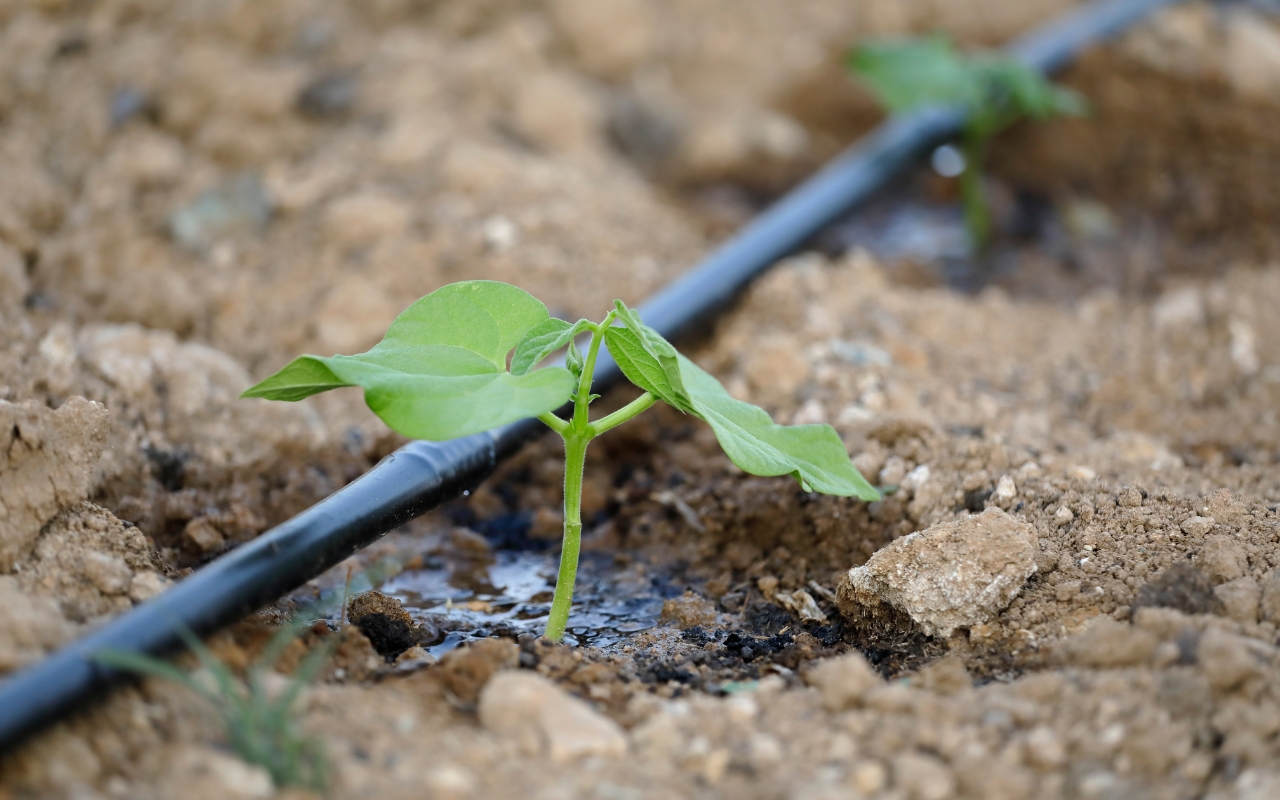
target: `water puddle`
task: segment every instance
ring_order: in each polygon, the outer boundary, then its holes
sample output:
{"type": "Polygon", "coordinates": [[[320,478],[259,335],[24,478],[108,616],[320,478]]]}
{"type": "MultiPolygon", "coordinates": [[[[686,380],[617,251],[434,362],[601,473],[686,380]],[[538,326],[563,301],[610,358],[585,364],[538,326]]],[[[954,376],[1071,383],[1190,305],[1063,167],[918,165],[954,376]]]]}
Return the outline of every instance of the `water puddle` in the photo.
{"type": "MultiPolygon", "coordinates": [[[[437,657],[467,641],[496,635],[541,634],[547,620],[558,567],[558,553],[498,550],[488,563],[431,559],[421,568],[400,573],[380,587],[381,591],[401,601],[407,611],[417,619],[444,632],[444,639],[426,649],[437,657]]],[[[567,643],[608,649],[625,641],[630,635],[657,626],[664,599],[679,593],[667,580],[648,575],[644,565],[618,567],[609,553],[584,553],[580,562],[570,626],[563,640],[567,643]]]]}

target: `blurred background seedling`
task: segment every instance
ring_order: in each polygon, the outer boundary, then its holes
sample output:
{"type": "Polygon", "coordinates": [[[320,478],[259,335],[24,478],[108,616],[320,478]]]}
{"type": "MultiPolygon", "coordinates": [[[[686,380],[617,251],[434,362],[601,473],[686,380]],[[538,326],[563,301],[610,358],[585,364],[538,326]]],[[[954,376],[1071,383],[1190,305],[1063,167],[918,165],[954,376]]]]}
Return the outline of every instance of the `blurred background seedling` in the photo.
{"type": "Polygon", "coordinates": [[[991,137],[1024,117],[1041,120],[1063,115],[1078,116],[1086,113],[1086,103],[1077,93],[1051,83],[1042,73],[1005,54],[989,51],[959,53],[948,38],[937,35],[927,37],[892,39],[868,42],[855,47],[849,54],[848,65],[890,112],[905,112],[932,105],[959,106],[966,114],[958,153],[946,150],[941,171],[958,177],[965,224],[974,253],[986,248],[991,238],[991,216],[983,183],[983,164],[991,137]]]}
{"type": "Polygon", "coordinates": [[[304,689],[311,683],[331,654],[338,637],[332,637],[306,654],[283,687],[270,677],[283,654],[305,626],[306,615],[299,615],[274,634],[257,660],[252,663],[241,680],[187,626],[175,622],[175,629],[199,662],[200,669],[189,673],[165,660],[127,651],[102,651],[94,657],[99,663],[142,676],[169,681],[184,686],[208,702],[221,718],[230,747],[246,762],[266,768],[276,787],[297,787],[321,791],[327,786],[327,766],[321,743],[300,731],[298,701],[304,689]]]}

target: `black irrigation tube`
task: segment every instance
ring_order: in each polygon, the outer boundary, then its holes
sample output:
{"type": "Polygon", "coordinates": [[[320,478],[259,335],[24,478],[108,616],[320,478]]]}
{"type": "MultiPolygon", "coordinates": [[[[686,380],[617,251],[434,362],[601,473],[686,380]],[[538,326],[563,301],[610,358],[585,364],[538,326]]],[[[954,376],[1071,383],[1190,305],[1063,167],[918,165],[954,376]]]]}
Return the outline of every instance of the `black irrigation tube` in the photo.
{"type": "MultiPolygon", "coordinates": [[[[107,648],[164,655],[182,647],[174,629],[177,622],[205,636],[291,591],[398,526],[475,486],[503,460],[545,429],[537,420],[524,420],[487,433],[440,443],[412,442],[385,459],[360,478],[299,515],[211,563],[172,588],[0,684],[0,752],[11,750],[35,731],[79,709],[126,676],[86,659],[107,648]]],[[[756,219],[697,266],[640,307],[646,321],[671,339],[688,332],[725,306],[751,280],[871,194],[930,149],[958,133],[964,116],[958,109],[938,107],[890,119],[756,219]]],[[[1068,63],[1086,47],[1118,33],[1156,9],[1178,0],[1098,0],[1016,41],[1008,51],[1040,70],[1052,71],[1068,63]]],[[[602,387],[615,383],[620,373],[604,353],[596,373],[602,387]]]]}

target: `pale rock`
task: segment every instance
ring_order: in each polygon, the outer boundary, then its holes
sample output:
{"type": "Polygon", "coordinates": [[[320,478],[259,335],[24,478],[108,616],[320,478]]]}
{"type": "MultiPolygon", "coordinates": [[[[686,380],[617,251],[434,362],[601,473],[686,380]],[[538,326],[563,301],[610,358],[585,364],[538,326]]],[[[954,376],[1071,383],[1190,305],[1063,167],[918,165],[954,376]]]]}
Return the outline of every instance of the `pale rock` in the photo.
{"type": "Polygon", "coordinates": [[[461,766],[447,764],[436,768],[427,773],[425,780],[426,785],[429,790],[428,796],[436,800],[461,800],[473,796],[477,788],[477,781],[472,772],[461,766]]]}
{"type": "Polygon", "coordinates": [[[342,249],[366,246],[402,235],[408,228],[411,218],[410,208],[402,201],[382,193],[367,191],[339,198],[330,203],[325,212],[323,226],[325,238],[334,245],[342,249]]]}
{"type": "Polygon", "coordinates": [[[165,759],[167,769],[160,782],[160,797],[181,797],[185,800],[264,800],[273,796],[274,788],[271,777],[265,768],[250,764],[227,752],[207,746],[184,745],[165,759]]]}
{"type": "Polygon", "coordinates": [[[810,398],[796,411],[791,420],[791,425],[822,424],[828,421],[827,413],[822,403],[816,398],[810,398]]]}
{"type": "Polygon", "coordinates": [[[1069,638],[1059,646],[1058,651],[1067,663],[1098,668],[1116,668],[1141,664],[1149,658],[1159,643],[1158,637],[1151,631],[1116,621],[1108,617],[1099,616],[1084,631],[1069,638]]]}
{"type": "Polygon", "coordinates": [[[906,462],[898,456],[894,455],[887,458],[879,473],[878,480],[881,486],[901,486],[907,474],[906,462]]]}
{"type": "Polygon", "coordinates": [[[1248,678],[1261,672],[1263,664],[1262,659],[1252,651],[1252,642],[1244,638],[1217,628],[1209,628],[1202,634],[1197,648],[1196,657],[1204,676],[1212,687],[1221,691],[1230,690],[1248,678]]]}
{"type": "Polygon", "coordinates": [[[1226,616],[1235,621],[1243,623],[1257,623],[1262,593],[1262,589],[1252,577],[1246,575],[1214,587],[1214,593],[1222,603],[1226,616]]]}
{"type": "Polygon", "coordinates": [[[1181,524],[1180,528],[1184,533],[1194,536],[1204,536],[1213,530],[1215,521],[1212,517],[1196,516],[1192,516],[1181,524]]]}
{"type": "Polygon", "coordinates": [[[172,585],[171,581],[158,573],[149,571],[135,573],[130,583],[128,591],[129,598],[135,603],[140,603],[150,599],[164,591],[172,585]]]}
{"type": "Polygon", "coordinates": [[[1067,751],[1059,736],[1050,728],[1044,725],[1038,725],[1026,733],[1024,745],[1027,758],[1031,765],[1043,770],[1050,771],[1055,770],[1063,766],[1067,760],[1067,751]]]}
{"type": "Polygon", "coordinates": [[[20,587],[18,581],[13,576],[0,576],[0,607],[5,611],[0,617],[0,673],[24,667],[38,660],[48,651],[62,644],[74,635],[74,627],[64,619],[55,600],[31,594],[20,587]]]}
{"type": "Polygon", "coordinates": [[[833,711],[841,711],[858,703],[867,691],[883,684],[883,680],[860,653],[851,652],[839,657],[825,660],[805,674],[805,680],[821,692],[824,704],[833,711]]]}
{"type": "Polygon", "coordinates": [[[1224,31],[1225,40],[1222,48],[1223,68],[1230,85],[1241,95],[1254,100],[1273,101],[1280,99],[1280,33],[1270,21],[1258,14],[1243,10],[1236,10],[1225,17],[1224,31]]]}
{"type": "Polygon", "coordinates": [[[1233,783],[1213,791],[1206,795],[1206,800],[1274,800],[1280,796],[1280,769],[1261,767],[1245,769],[1233,783]]]}
{"type": "Polygon", "coordinates": [[[810,593],[803,589],[798,589],[790,593],[779,593],[774,597],[782,606],[805,622],[816,622],[824,625],[828,620],[826,615],[819,607],[810,593]]]}
{"type": "Polygon", "coordinates": [[[780,335],[764,337],[747,355],[743,367],[743,372],[750,384],[757,402],[781,404],[791,401],[796,391],[810,375],[810,365],[799,355],[800,347],[792,337],[780,335]]]}
{"type": "Polygon", "coordinates": [[[1017,488],[1013,477],[1009,475],[1004,475],[999,480],[993,493],[993,498],[997,501],[1005,502],[1013,500],[1017,494],[1017,488]]]}
{"type": "Polygon", "coordinates": [[[326,294],[316,313],[317,324],[316,331],[320,345],[330,352],[350,354],[364,351],[379,341],[393,320],[404,308],[385,291],[366,277],[359,275],[348,275],[339,279],[326,294]]]}
{"type": "Polygon", "coordinates": [[[527,140],[543,150],[553,152],[569,152],[587,149],[596,142],[601,123],[599,110],[580,82],[568,73],[546,71],[537,73],[523,81],[518,88],[512,111],[514,128],[527,140]]]}
{"type": "Polygon", "coordinates": [[[82,555],[82,572],[97,589],[104,594],[111,595],[125,594],[129,589],[133,575],[127,563],[120,557],[103,552],[89,551],[82,555]]]}
{"type": "Polygon", "coordinates": [[[1071,522],[1075,519],[1075,515],[1070,508],[1064,505],[1058,508],[1054,516],[1054,521],[1058,526],[1062,526],[1071,522]]]}
{"type": "Polygon", "coordinates": [[[1020,591],[1027,578],[1036,571],[1038,540],[1034,527],[994,507],[979,513],[902,537],[873,555],[865,565],[849,570],[836,591],[843,615],[853,618],[876,612],[881,603],[907,615],[928,635],[948,636],[957,628],[968,627],[985,622],[1007,606],[1020,591]]]}
{"type": "Polygon", "coordinates": [[[627,739],[621,727],[580,700],[565,693],[544,677],[531,672],[507,671],[498,673],[486,685],[479,696],[479,715],[482,725],[491,732],[515,740],[523,747],[535,752],[545,753],[553,762],[563,764],[593,756],[615,758],[626,755],[627,739]]]}
{"type": "Polygon", "coordinates": [[[62,509],[84,500],[94,487],[95,469],[108,435],[108,414],[103,405],[74,396],[55,411],[33,400],[18,404],[0,401],[0,572],[9,572],[31,548],[43,526],[62,509]]]}
{"type": "Polygon", "coordinates": [[[1248,560],[1247,555],[1241,545],[1229,536],[1221,535],[1208,536],[1208,538],[1197,559],[1197,567],[1207,574],[1214,584],[1222,584],[1236,579],[1246,574],[1248,570],[1248,560]]]}
{"type": "Polygon", "coordinates": [[[888,770],[880,763],[876,761],[865,761],[855,765],[850,771],[850,782],[855,789],[865,796],[871,796],[884,789],[888,783],[888,770]]]}
{"type": "Polygon", "coordinates": [[[1154,327],[1159,330],[1198,326],[1204,324],[1205,310],[1202,295],[1197,287],[1185,287],[1165,292],[1151,307],[1151,314],[1154,327]]]}
{"type": "Polygon", "coordinates": [[[30,287],[23,259],[17,251],[0,241],[0,311],[20,308],[24,299],[29,295],[30,287]]]}
{"type": "Polygon", "coordinates": [[[945,800],[956,795],[956,781],[947,765],[936,757],[917,752],[905,752],[893,758],[893,774],[895,785],[904,791],[910,800],[945,800]]]}
{"type": "Polygon", "coordinates": [[[554,22],[571,46],[583,68],[589,72],[608,79],[623,79],[648,55],[653,45],[657,20],[655,9],[649,0],[553,0],[549,5],[554,22]]]}
{"type": "Polygon", "coordinates": [[[1243,375],[1255,375],[1261,368],[1261,363],[1257,351],[1257,337],[1252,325],[1242,319],[1234,318],[1228,322],[1228,329],[1230,336],[1230,353],[1233,361],[1243,375]]]}
{"type": "Polygon", "coordinates": [[[1261,587],[1259,612],[1261,620],[1280,624],[1280,571],[1274,571],[1261,587]]]}

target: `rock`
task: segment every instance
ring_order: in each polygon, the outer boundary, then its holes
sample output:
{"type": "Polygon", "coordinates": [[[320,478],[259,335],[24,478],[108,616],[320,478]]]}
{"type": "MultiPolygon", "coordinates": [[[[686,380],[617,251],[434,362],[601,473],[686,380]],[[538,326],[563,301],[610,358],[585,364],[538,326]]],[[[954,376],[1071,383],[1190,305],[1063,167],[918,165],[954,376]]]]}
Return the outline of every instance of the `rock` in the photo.
{"type": "Polygon", "coordinates": [[[457,697],[466,702],[475,702],[490,679],[504,670],[514,670],[519,664],[519,645],[508,640],[496,639],[485,639],[474,642],[445,654],[440,662],[439,675],[444,685],[457,697]]]}
{"type": "Polygon", "coordinates": [[[682,630],[697,626],[705,626],[714,625],[716,621],[716,614],[715,605],[710,601],[690,591],[686,591],[683,596],[664,600],[660,620],[665,621],[673,621],[682,630]]]}
{"type": "Polygon", "coordinates": [[[860,653],[851,652],[839,657],[825,660],[805,674],[805,680],[821,692],[824,704],[832,711],[841,711],[858,703],[867,691],[883,684],[883,680],[860,653]]]}
{"type": "Polygon", "coordinates": [[[159,573],[160,565],[155,559],[151,543],[138,528],[125,524],[105,509],[88,502],[82,502],[59,513],[42,530],[29,556],[21,562],[18,580],[25,590],[55,597],[63,614],[70,620],[81,622],[123,610],[146,598],[164,588],[168,583],[159,573]]]}
{"type": "Polygon", "coordinates": [[[30,549],[44,524],[64,508],[84,500],[93,488],[96,465],[106,442],[108,431],[108,413],[102,405],[74,396],[55,411],[33,400],[18,404],[0,401],[0,572],[9,572],[30,549]]]}
{"type": "Polygon", "coordinates": [[[954,694],[973,687],[973,681],[967,669],[963,657],[949,655],[938,660],[920,670],[916,677],[912,679],[912,684],[939,694],[954,694]]]}
{"type": "Polygon", "coordinates": [[[1037,570],[1038,538],[1033,526],[993,507],[980,514],[944,523],[899,539],[876,553],[865,565],[849,570],[836,591],[841,612],[852,620],[876,612],[876,606],[884,605],[907,615],[928,635],[949,636],[956,628],[967,627],[986,621],[1006,607],[1020,591],[1027,578],[1037,570]]]}
{"type": "Polygon", "coordinates": [[[1205,517],[1196,515],[1189,518],[1182,523],[1180,528],[1184,533],[1194,536],[1203,536],[1211,532],[1216,521],[1211,517],[1205,517]]]}
{"type": "Polygon", "coordinates": [[[1012,476],[1008,475],[1004,475],[998,481],[992,496],[993,500],[1000,502],[1008,502],[1013,500],[1017,494],[1017,489],[1016,484],[1012,476]]]}
{"type": "Polygon", "coordinates": [[[1221,51],[1223,55],[1223,69],[1230,84],[1241,95],[1253,100],[1274,101],[1280,98],[1280,33],[1268,19],[1250,11],[1240,9],[1226,15],[1224,27],[1225,41],[1221,51]]]}
{"type": "Polygon", "coordinates": [[[816,602],[809,592],[803,589],[798,589],[790,593],[779,593],[775,595],[775,599],[790,612],[800,618],[801,622],[816,622],[824,625],[828,620],[827,616],[818,606],[816,602]]]}
{"type": "Polygon", "coordinates": [[[273,796],[274,788],[271,777],[265,768],[250,764],[225,751],[206,746],[184,745],[176,753],[168,754],[166,775],[161,779],[160,796],[184,798],[188,800],[264,800],[273,796]]]}
{"type": "Polygon", "coordinates": [[[1255,580],[1247,575],[1215,587],[1214,593],[1222,604],[1226,616],[1237,622],[1246,623],[1257,623],[1262,590],[1255,580]]]}
{"type": "Polygon", "coordinates": [[[515,740],[526,752],[547,754],[553,762],[563,764],[593,756],[609,758],[623,757],[627,752],[627,739],[621,727],[580,700],[565,693],[544,677],[530,672],[505,671],[495,675],[485,687],[479,698],[479,718],[484,727],[495,734],[515,740]]]}
{"type": "Polygon", "coordinates": [[[272,217],[273,203],[258,175],[251,173],[242,173],[198,196],[193,202],[174,212],[169,221],[170,234],[180,246],[195,252],[207,251],[222,241],[252,235],[264,229],[272,217]]]}
{"type": "Polygon", "coordinates": [[[1231,690],[1246,679],[1260,672],[1262,667],[1260,660],[1251,652],[1249,640],[1215,628],[1208,628],[1200,638],[1196,651],[1197,660],[1206,679],[1213,688],[1222,691],[1231,690]]]}
{"type": "Polygon", "coordinates": [[[568,74],[547,71],[535,74],[523,82],[519,88],[512,108],[512,121],[519,134],[540,149],[551,152],[562,152],[580,150],[590,147],[597,139],[601,124],[601,116],[595,104],[579,82],[568,74]]]}
{"type": "Polygon", "coordinates": [[[1222,609],[1221,602],[1214,592],[1212,583],[1207,575],[1186,562],[1177,562],[1162,572],[1155,580],[1140,587],[1136,594],[1132,608],[1136,610],[1143,607],[1160,607],[1174,609],[1185,614],[1199,614],[1220,613],[1222,609]]]}
{"type": "Polygon", "coordinates": [[[1025,741],[1025,750],[1028,760],[1032,766],[1046,771],[1058,769],[1067,762],[1067,751],[1060,737],[1050,728],[1044,725],[1039,725],[1028,731],[1025,741]]]}
{"type": "Polygon", "coordinates": [[[1259,613],[1262,620],[1280,624],[1280,571],[1274,571],[1261,588],[1260,597],[1259,613]]]}
{"type": "Polygon", "coordinates": [[[1203,325],[1205,317],[1204,304],[1200,290],[1195,287],[1185,287],[1165,292],[1151,307],[1152,322],[1157,329],[1170,329],[1203,325]]]}
{"type": "Polygon", "coordinates": [[[336,353],[356,353],[367,349],[378,342],[397,315],[404,310],[403,304],[390,297],[386,291],[362,275],[348,275],[338,279],[322,300],[316,315],[316,327],[317,339],[322,347],[336,353]]]}
{"type": "Polygon", "coordinates": [[[368,191],[341,197],[332,202],[324,212],[324,233],[329,242],[342,249],[347,249],[371,245],[379,241],[402,235],[408,227],[411,215],[409,207],[401,200],[379,193],[368,191]]]}
{"type": "Polygon", "coordinates": [[[571,46],[581,64],[586,71],[608,79],[623,79],[648,55],[654,39],[656,19],[653,7],[647,0],[552,0],[550,8],[554,22],[571,46]]]}
{"type": "Polygon", "coordinates": [[[1081,666],[1100,668],[1117,668],[1141,664],[1149,658],[1159,643],[1159,638],[1151,631],[1135,627],[1104,616],[1095,618],[1086,630],[1066,640],[1058,649],[1065,662],[1081,666]]]}
{"type": "Polygon", "coordinates": [[[1240,773],[1234,783],[1206,794],[1207,800],[1272,800],[1280,796],[1280,770],[1264,768],[1249,768],[1240,773]]]}
{"type": "Polygon", "coordinates": [[[24,263],[19,253],[12,248],[0,241],[0,311],[7,309],[13,310],[19,308],[31,290],[24,263]]]}
{"type": "Polygon", "coordinates": [[[748,354],[743,365],[743,373],[750,383],[757,402],[780,404],[791,402],[798,387],[809,377],[810,369],[808,362],[801,356],[799,343],[787,336],[773,336],[762,339],[748,354]]]}
{"type": "Polygon", "coordinates": [[[909,800],[943,800],[955,796],[956,782],[949,768],[938,758],[918,752],[905,752],[893,758],[893,775],[896,786],[904,791],[909,800]]]}
{"type": "Polygon", "coordinates": [[[22,668],[40,659],[45,653],[69,640],[75,633],[74,627],[65,620],[59,610],[57,602],[50,598],[33,595],[21,588],[16,578],[9,576],[0,576],[0,607],[5,610],[0,616],[0,673],[22,668]]]}
{"type": "Polygon", "coordinates": [[[1246,574],[1248,570],[1248,558],[1243,548],[1232,537],[1221,535],[1208,536],[1208,538],[1197,559],[1197,565],[1210,579],[1215,585],[1234,580],[1246,574]]]}

